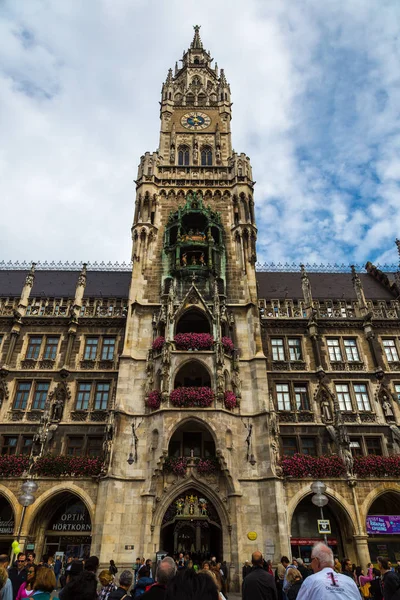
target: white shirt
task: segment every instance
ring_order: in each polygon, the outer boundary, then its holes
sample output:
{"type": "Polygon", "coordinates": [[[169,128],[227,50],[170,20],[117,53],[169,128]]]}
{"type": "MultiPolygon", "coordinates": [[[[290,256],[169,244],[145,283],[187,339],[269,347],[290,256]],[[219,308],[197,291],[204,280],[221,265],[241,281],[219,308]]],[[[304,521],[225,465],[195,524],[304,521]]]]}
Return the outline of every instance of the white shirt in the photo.
{"type": "Polygon", "coordinates": [[[306,578],[300,588],[297,598],[297,600],[360,600],[360,593],[353,579],[345,575],[337,573],[330,567],[321,570],[321,571],[306,578]]]}

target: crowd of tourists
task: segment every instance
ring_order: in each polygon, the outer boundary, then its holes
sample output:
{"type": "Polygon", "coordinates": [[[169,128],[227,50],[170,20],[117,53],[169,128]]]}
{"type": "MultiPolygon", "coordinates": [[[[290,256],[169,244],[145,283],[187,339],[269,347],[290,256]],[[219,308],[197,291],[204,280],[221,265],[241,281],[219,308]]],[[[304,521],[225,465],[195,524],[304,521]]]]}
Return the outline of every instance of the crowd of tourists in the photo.
{"type": "Polygon", "coordinates": [[[242,570],[243,581],[242,594],[242,600],[359,600],[363,598],[378,600],[400,600],[400,560],[395,568],[385,557],[377,557],[378,568],[374,568],[371,562],[367,565],[366,574],[361,567],[353,564],[346,558],[341,562],[333,556],[332,550],[323,543],[318,543],[313,547],[310,564],[306,566],[300,558],[289,560],[288,556],[283,556],[277,568],[273,570],[271,561],[265,561],[259,551],[252,554],[252,564],[246,560],[242,570]]]}
{"type": "MultiPolygon", "coordinates": [[[[0,600],[23,600],[29,597],[38,600],[138,600],[228,600],[229,587],[227,564],[217,562],[216,557],[201,561],[188,555],[167,556],[154,567],[151,559],[137,558],[133,568],[119,573],[114,561],[110,560],[108,568],[100,570],[98,557],[94,556],[81,560],[71,557],[64,563],[45,554],[38,563],[34,552],[26,553],[20,552],[12,566],[8,555],[0,555],[0,600]]],[[[400,600],[400,560],[394,567],[385,557],[378,557],[376,569],[371,563],[367,565],[366,572],[346,558],[341,562],[333,556],[332,550],[322,543],[317,543],[312,550],[310,564],[306,565],[300,558],[290,560],[284,555],[276,568],[257,551],[253,553],[251,563],[247,560],[243,567],[242,600],[359,600],[363,598],[378,600],[400,600]]]]}

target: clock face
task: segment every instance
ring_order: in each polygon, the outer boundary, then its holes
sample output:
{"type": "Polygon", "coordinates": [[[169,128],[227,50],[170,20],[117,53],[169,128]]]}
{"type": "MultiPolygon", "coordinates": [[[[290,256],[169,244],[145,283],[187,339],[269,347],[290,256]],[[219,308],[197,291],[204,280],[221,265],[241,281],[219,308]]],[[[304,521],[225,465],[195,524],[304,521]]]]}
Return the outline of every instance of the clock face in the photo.
{"type": "Polygon", "coordinates": [[[192,130],[201,130],[207,128],[211,123],[211,118],[207,114],[199,112],[195,112],[186,113],[181,119],[181,124],[186,128],[192,130]]]}

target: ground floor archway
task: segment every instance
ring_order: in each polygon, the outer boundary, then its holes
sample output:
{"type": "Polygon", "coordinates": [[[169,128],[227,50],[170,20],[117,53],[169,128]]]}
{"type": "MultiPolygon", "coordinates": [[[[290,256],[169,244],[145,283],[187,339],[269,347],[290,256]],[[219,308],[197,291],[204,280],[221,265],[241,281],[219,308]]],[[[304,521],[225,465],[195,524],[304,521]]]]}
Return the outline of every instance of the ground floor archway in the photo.
{"type": "Polygon", "coordinates": [[[368,547],[372,562],[376,562],[377,556],[382,556],[388,559],[394,563],[400,559],[400,493],[389,491],[379,496],[372,504],[368,512],[366,523],[366,528],[368,535],[368,547]]]}
{"type": "Polygon", "coordinates": [[[214,556],[219,560],[223,561],[223,538],[221,521],[217,511],[206,495],[192,487],[183,493],[176,496],[169,506],[164,515],[162,522],[160,536],[160,548],[172,555],[181,553],[188,554],[196,561],[200,562],[214,556]]]}
{"type": "Polygon", "coordinates": [[[36,515],[30,530],[27,543],[35,546],[35,552],[40,555],[46,553],[52,556],[57,554],[67,558],[71,556],[77,558],[86,558],[90,557],[92,525],[90,514],[86,505],[75,493],[64,491],[53,496],[47,500],[36,515]]]}
{"type": "Polygon", "coordinates": [[[9,554],[11,545],[14,538],[15,522],[15,518],[14,511],[9,501],[4,496],[0,495],[0,554],[9,554]]]}
{"type": "MultiPolygon", "coordinates": [[[[321,518],[321,510],[311,502],[311,493],[301,500],[297,506],[293,514],[291,526],[291,551],[293,557],[299,557],[303,559],[306,564],[310,563],[311,552],[314,544],[320,541],[324,541],[324,537],[318,531],[318,522],[321,518]]],[[[323,516],[330,521],[331,533],[327,535],[328,541],[328,545],[336,556],[343,557],[345,553],[344,544],[343,542],[347,535],[346,518],[340,508],[331,498],[329,504],[323,508],[323,516]]]]}

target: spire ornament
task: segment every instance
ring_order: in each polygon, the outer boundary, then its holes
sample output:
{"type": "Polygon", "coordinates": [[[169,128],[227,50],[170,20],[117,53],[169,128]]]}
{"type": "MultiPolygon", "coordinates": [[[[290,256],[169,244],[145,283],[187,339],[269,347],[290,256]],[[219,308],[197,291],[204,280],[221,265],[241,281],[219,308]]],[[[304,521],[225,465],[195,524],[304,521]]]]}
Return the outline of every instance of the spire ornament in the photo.
{"type": "Polygon", "coordinates": [[[195,32],[193,40],[190,47],[193,49],[203,49],[203,45],[201,40],[199,30],[200,32],[200,26],[198,25],[194,25],[193,27],[195,32]]]}

